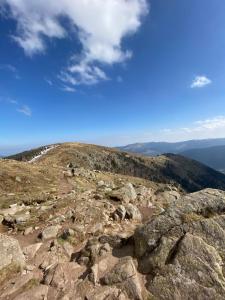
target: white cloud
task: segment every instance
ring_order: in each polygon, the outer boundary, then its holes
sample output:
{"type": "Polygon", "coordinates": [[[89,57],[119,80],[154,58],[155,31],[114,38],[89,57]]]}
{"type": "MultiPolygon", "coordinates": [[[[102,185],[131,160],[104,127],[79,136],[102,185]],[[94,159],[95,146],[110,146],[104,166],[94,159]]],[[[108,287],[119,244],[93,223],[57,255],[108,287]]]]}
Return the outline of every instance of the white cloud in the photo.
{"type": "Polygon", "coordinates": [[[211,119],[209,119],[198,121],[195,123],[199,126],[195,127],[199,129],[203,129],[214,130],[220,128],[224,128],[225,130],[225,116],[219,116],[211,119]]]}
{"type": "Polygon", "coordinates": [[[174,141],[181,140],[195,139],[212,138],[216,138],[225,137],[225,116],[218,116],[208,119],[200,120],[193,123],[186,127],[181,128],[169,129],[164,130],[165,135],[161,135],[163,136],[165,140],[170,140],[174,141]]]}
{"type": "Polygon", "coordinates": [[[191,85],[191,88],[201,88],[212,83],[212,81],[208,78],[205,76],[196,76],[191,85]]]}
{"type": "Polygon", "coordinates": [[[23,105],[23,106],[17,109],[17,111],[24,114],[25,115],[30,117],[32,114],[32,112],[29,106],[25,105],[23,105]]]}
{"type": "Polygon", "coordinates": [[[132,51],[122,48],[122,42],[125,37],[135,33],[140,28],[142,16],[148,13],[148,9],[147,0],[61,0],[46,0],[1,0],[0,4],[2,7],[8,4],[10,11],[10,16],[17,21],[17,33],[12,37],[24,50],[26,54],[31,56],[38,53],[43,53],[46,49],[46,38],[65,38],[69,33],[68,27],[66,28],[61,21],[63,17],[68,19],[72,28],[73,36],[75,30],[82,46],[81,54],[75,53],[70,62],[69,67],[64,70],[63,74],[64,81],[68,80],[72,85],[87,84],[94,84],[108,78],[102,69],[104,65],[110,65],[121,62],[132,57],[132,51]]]}
{"type": "Polygon", "coordinates": [[[76,91],[75,88],[68,86],[64,86],[60,89],[63,91],[68,92],[75,92],[76,91]]]}

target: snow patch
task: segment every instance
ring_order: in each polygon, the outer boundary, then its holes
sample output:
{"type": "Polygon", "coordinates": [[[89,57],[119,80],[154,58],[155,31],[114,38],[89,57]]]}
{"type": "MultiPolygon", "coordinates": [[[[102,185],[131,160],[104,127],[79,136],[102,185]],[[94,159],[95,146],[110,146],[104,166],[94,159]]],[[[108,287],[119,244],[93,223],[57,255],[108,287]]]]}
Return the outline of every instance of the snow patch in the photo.
{"type": "Polygon", "coordinates": [[[46,154],[51,150],[57,147],[57,145],[51,145],[53,146],[45,147],[46,148],[42,150],[38,155],[34,157],[30,160],[27,162],[31,163],[35,162],[40,159],[40,158],[46,154]]]}

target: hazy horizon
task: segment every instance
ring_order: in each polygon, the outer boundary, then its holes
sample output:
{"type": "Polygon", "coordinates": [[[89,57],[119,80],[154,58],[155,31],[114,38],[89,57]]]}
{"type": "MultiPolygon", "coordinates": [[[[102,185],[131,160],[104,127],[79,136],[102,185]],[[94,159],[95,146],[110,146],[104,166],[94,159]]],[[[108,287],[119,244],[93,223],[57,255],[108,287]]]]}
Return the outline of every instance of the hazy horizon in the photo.
{"type": "Polygon", "coordinates": [[[0,5],[0,24],[1,28],[0,65],[0,150],[7,147],[7,152],[40,145],[66,141],[79,141],[110,146],[125,145],[138,142],[161,141],[173,142],[194,139],[223,138],[225,130],[225,100],[224,70],[225,58],[224,54],[225,38],[225,3],[221,1],[185,1],[143,0],[75,1],[61,0],[57,2],[53,1],[1,0],[0,5]]]}

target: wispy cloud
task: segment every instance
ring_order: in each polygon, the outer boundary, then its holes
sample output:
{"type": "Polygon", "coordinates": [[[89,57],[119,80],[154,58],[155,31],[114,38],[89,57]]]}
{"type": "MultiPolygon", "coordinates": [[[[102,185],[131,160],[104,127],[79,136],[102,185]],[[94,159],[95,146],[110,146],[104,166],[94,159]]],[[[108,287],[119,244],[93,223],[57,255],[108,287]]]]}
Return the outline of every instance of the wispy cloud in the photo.
{"type": "Polygon", "coordinates": [[[30,117],[32,114],[31,108],[29,106],[25,105],[21,106],[21,107],[17,109],[17,111],[25,115],[30,117]]]}
{"type": "Polygon", "coordinates": [[[10,72],[16,79],[20,79],[21,77],[19,75],[18,71],[16,67],[10,64],[1,64],[0,66],[0,70],[7,71],[5,72],[10,72]]]}
{"type": "Polygon", "coordinates": [[[191,85],[191,88],[201,88],[208,85],[212,83],[212,81],[208,78],[205,76],[196,76],[193,81],[191,85]]]}
{"type": "Polygon", "coordinates": [[[171,138],[176,140],[189,139],[195,139],[221,137],[225,137],[225,116],[217,116],[215,117],[196,121],[186,127],[171,129],[167,129],[163,130],[164,136],[170,139],[171,138]]]}
{"type": "Polygon", "coordinates": [[[56,38],[60,39],[68,37],[70,33],[67,27],[61,22],[62,16],[70,21],[71,26],[73,27],[71,37],[75,39],[78,37],[82,46],[82,52],[74,54],[60,76],[62,80],[75,86],[82,84],[95,84],[101,81],[106,81],[108,77],[103,69],[105,66],[123,62],[132,57],[132,50],[122,48],[122,42],[124,38],[137,32],[141,24],[142,17],[148,13],[148,0],[101,0],[95,1],[91,0],[81,1],[61,0],[56,2],[55,0],[41,1],[32,1],[22,0],[18,1],[8,0],[1,0],[0,7],[9,7],[8,15],[16,20],[18,25],[17,30],[13,37],[17,44],[24,49],[25,53],[30,56],[46,52],[46,38],[56,38]],[[74,37],[74,31],[77,32],[77,37],[74,37]]]}
{"type": "Polygon", "coordinates": [[[53,86],[53,84],[52,80],[45,78],[45,82],[50,86],[53,86]]]}
{"type": "Polygon", "coordinates": [[[163,141],[174,142],[194,139],[225,138],[225,116],[217,116],[207,119],[199,120],[191,123],[184,127],[170,128],[164,128],[156,130],[146,130],[129,132],[117,133],[105,136],[89,138],[88,142],[94,143],[98,143],[104,145],[114,146],[123,145],[134,143],[156,141],[163,141]]]}
{"type": "Polygon", "coordinates": [[[76,89],[72,87],[68,86],[64,86],[60,89],[63,91],[67,92],[71,92],[71,93],[76,91],[76,89]]]}
{"type": "Polygon", "coordinates": [[[11,106],[15,108],[13,109],[16,109],[16,111],[30,117],[32,115],[32,111],[30,107],[28,105],[22,104],[21,104],[16,100],[10,97],[4,97],[0,96],[0,103],[6,104],[11,106]]]}
{"type": "Polygon", "coordinates": [[[4,103],[9,104],[17,105],[18,104],[17,100],[13,99],[14,98],[0,96],[0,102],[4,103]]]}

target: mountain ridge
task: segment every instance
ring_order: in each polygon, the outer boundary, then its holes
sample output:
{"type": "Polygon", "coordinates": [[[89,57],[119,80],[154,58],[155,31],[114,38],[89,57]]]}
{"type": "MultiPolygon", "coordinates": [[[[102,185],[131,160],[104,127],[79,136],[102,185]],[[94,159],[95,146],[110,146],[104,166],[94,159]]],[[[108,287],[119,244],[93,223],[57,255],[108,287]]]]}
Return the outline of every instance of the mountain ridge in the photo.
{"type": "Polygon", "coordinates": [[[125,146],[117,147],[119,150],[135,153],[140,153],[144,155],[152,156],[159,155],[161,154],[170,152],[171,153],[182,153],[182,152],[190,149],[194,149],[205,148],[215,146],[225,145],[225,138],[219,138],[217,139],[210,139],[194,140],[190,140],[178,142],[171,143],[169,142],[156,142],[138,143],[130,144],[125,146]]]}
{"type": "Polygon", "coordinates": [[[185,151],[181,153],[180,154],[184,156],[198,161],[212,168],[224,173],[225,171],[225,146],[215,146],[213,147],[204,148],[198,149],[192,149],[185,151]]]}
{"type": "MultiPolygon", "coordinates": [[[[167,154],[155,157],[147,157],[145,156],[132,154],[115,149],[95,145],[76,143],[66,143],[60,144],[38,159],[38,164],[53,165],[64,167],[69,164],[72,163],[75,167],[114,173],[131,176],[138,177],[157,182],[171,183],[173,182],[178,186],[180,185],[185,191],[192,192],[208,187],[213,188],[225,189],[225,175],[221,174],[218,172],[193,160],[180,156],[172,154],[167,154]]],[[[37,155],[40,150],[47,146],[44,146],[40,148],[31,150],[24,153],[9,157],[7,159],[26,160],[30,160],[35,153],[37,155]]]]}

